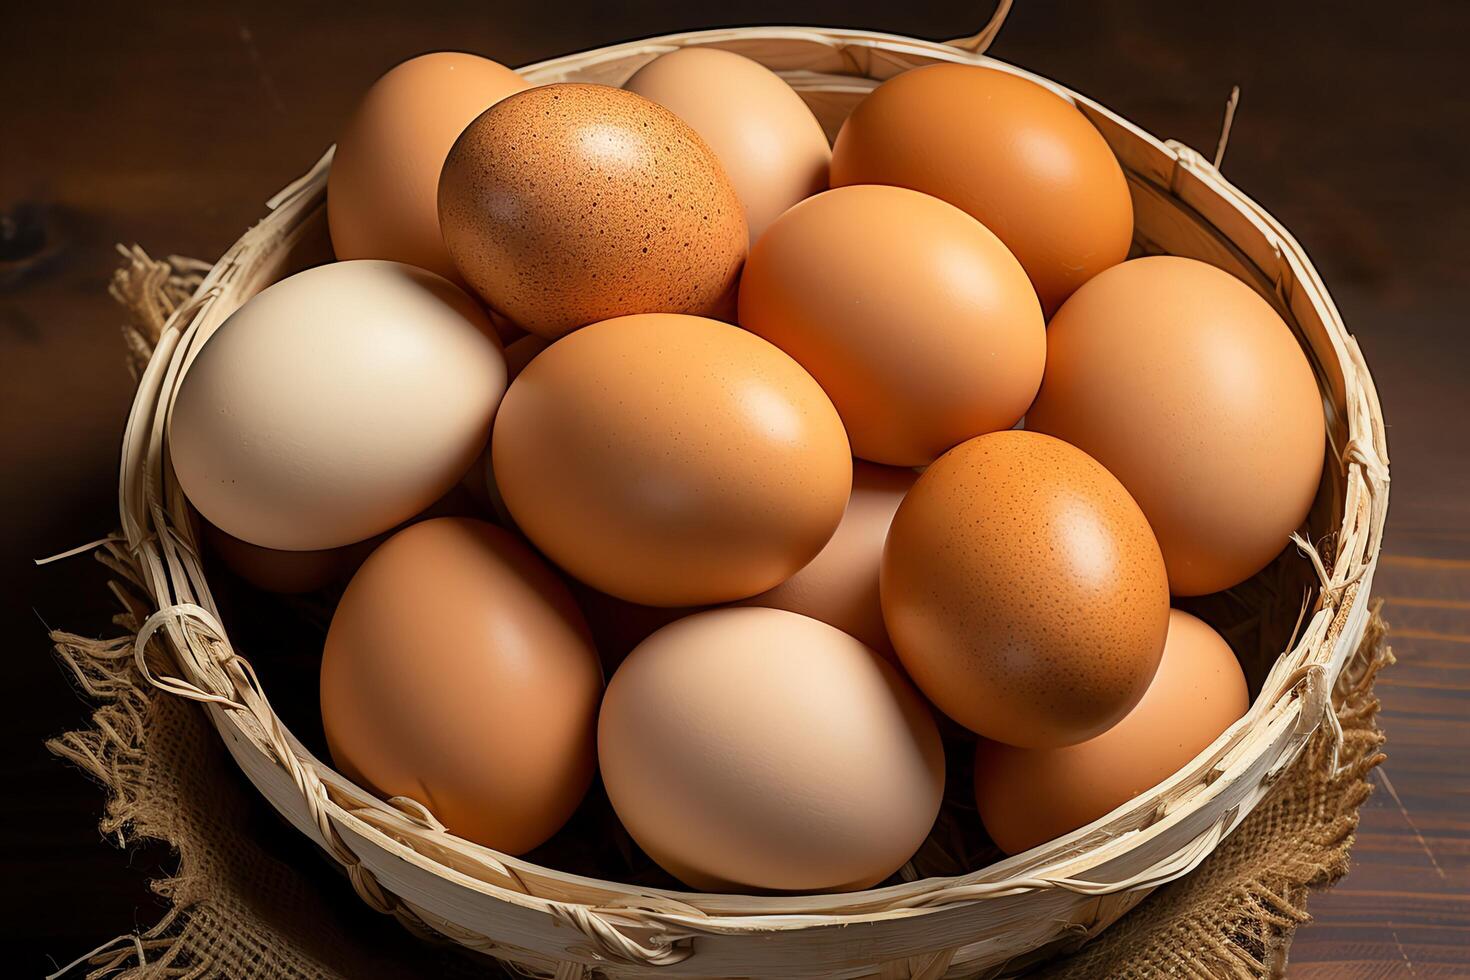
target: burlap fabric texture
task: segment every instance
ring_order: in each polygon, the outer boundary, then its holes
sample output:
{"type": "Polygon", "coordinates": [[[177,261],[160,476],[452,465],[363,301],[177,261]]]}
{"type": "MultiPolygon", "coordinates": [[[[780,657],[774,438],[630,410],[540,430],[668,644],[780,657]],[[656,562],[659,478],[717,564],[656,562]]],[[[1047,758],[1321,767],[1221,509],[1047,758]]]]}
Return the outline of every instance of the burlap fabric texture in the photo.
{"type": "MultiPolygon", "coordinates": [[[[91,727],[50,741],[49,748],[101,782],[107,797],[101,831],[121,847],[147,838],[166,842],[178,853],[178,872],[152,886],[171,903],[171,911],[147,932],[115,938],[62,971],[70,977],[227,977],[350,978],[502,975],[497,963],[457,947],[420,941],[362,904],[323,856],[281,822],[234,766],[200,707],[156,691],[139,675],[133,660],[133,635],[149,611],[123,580],[113,587],[124,606],[116,619],[122,635],[101,641],[61,632],[52,634],[58,654],[96,707],[91,727]]],[[[1369,793],[1368,775],[1384,758],[1373,685],[1378,669],[1393,662],[1376,608],[1356,657],[1345,669],[1333,697],[1343,734],[1334,776],[1332,735],[1324,726],[1251,816],[1192,874],[1160,889],[1101,935],[1066,958],[1038,965],[1038,975],[1055,978],[1190,976],[1257,977],[1281,974],[1295,929],[1306,920],[1309,890],[1331,885],[1346,872],[1359,808],[1369,793]]],[[[113,291],[131,315],[124,333],[136,367],[146,356],[171,305],[188,296],[202,263],[155,263],[156,281],[120,278],[113,291]]],[[[99,556],[126,579],[126,564],[110,543],[99,556]]]]}

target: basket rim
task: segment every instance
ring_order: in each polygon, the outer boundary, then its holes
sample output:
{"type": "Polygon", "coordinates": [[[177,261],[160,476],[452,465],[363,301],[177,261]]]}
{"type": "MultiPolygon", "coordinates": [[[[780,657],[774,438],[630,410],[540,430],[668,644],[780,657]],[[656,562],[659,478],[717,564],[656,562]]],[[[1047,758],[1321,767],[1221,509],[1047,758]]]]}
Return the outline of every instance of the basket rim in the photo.
{"type": "MultiPolygon", "coordinates": [[[[245,662],[229,651],[185,524],[179,521],[181,496],[170,482],[163,437],[167,412],[183,369],[202,341],[196,332],[211,303],[237,274],[245,233],[213,267],[191,300],[172,315],[139,384],[125,435],[118,495],[128,554],[157,606],[136,647],[141,663],[149,637],[161,632],[184,678],[155,678],[164,688],[185,696],[206,695],[215,724],[232,726],[257,749],[292,772],[300,787],[320,808],[319,826],[329,845],[339,823],[383,850],[468,890],[550,913],[573,906],[595,910],[613,922],[709,932],[792,929],[929,913],[996,895],[1057,887],[1089,894],[1148,887],[1191,870],[1168,866],[1160,875],[1106,883],[1079,877],[1157,837],[1229,787],[1252,759],[1237,757],[1183,807],[1163,813],[1140,831],[1093,839],[1131,803],[1060,839],[960,876],[931,878],[841,895],[765,896],[685,892],[567,874],[477,845],[467,847],[508,869],[512,882],[523,871],[622,897],[615,906],[540,897],[467,875],[394,839],[420,825],[415,818],[362,792],[299,745],[273,712],[245,662]],[[806,910],[806,904],[867,908],[847,912],[806,910]],[[242,716],[266,720],[255,732],[242,725],[242,716]]],[[[1111,111],[1042,76],[937,42],[878,32],[806,27],[729,28],[668,34],[554,58],[519,69],[533,82],[656,47],[742,43],[764,37],[842,44],[844,56],[863,48],[996,68],[1042,83],[1096,118],[1108,121],[1173,164],[1170,183],[1186,175],[1225,201],[1277,246],[1277,255],[1324,323],[1346,383],[1348,445],[1334,451],[1347,472],[1343,514],[1334,513],[1339,548],[1351,545],[1327,567],[1310,542],[1297,542],[1317,567],[1323,588],[1297,645],[1280,656],[1277,668],[1296,656],[1268,704],[1262,692],[1246,715],[1190,763],[1145,795],[1156,797],[1198,776],[1197,765],[1251,729],[1300,746],[1330,712],[1330,689],[1343,662],[1334,659],[1334,638],[1361,633],[1387,505],[1388,463],[1382,413],[1367,365],[1306,253],[1271,214],[1233,186],[1202,156],[1181,144],[1159,140],[1111,111]]],[[[270,200],[271,213],[252,232],[290,214],[309,214],[321,202],[331,150],[309,172],[270,200]]],[[[859,84],[853,75],[783,72],[798,89],[859,84]]],[[[1208,832],[1223,837],[1245,814],[1233,813],[1208,832]]],[[[351,868],[358,856],[329,850],[351,868]]],[[[1274,276],[1251,262],[1265,284],[1274,276]]]]}

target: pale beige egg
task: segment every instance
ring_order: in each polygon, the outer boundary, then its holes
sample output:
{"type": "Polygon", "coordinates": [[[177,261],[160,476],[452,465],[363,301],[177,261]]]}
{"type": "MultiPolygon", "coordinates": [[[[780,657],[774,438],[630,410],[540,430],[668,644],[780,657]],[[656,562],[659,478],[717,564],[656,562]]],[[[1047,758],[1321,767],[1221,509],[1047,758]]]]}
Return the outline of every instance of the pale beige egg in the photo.
{"type": "Polygon", "coordinates": [[[615,811],[636,842],[665,869],[696,889],[727,892],[852,890],[872,886],[903,866],[929,833],[940,807],[945,773],[942,744],[929,708],[897,670],[856,639],[824,623],[787,611],[761,608],[725,608],[689,616],[659,630],[637,647],[611,679],[600,716],[598,738],[601,773],[615,811]]]}
{"type": "Polygon", "coordinates": [[[270,286],[233,313],[205,343],[184,374],[168,423],[169,458],[186,496],[209,522],[242,541],[276,550],[316,551],[352,544],[388,530],[426,509],[459,481],[483,447],[506,384],[506,369],[498,338],[479,306],[458,287],[431,272],[394,261],[354,260],[311,268],[270,286]]]}
{"type": "Polygon", "coordinates": [[[803,568],[777,586],[745,601],[741,604],[784,609],[812,617],[843,630],[887,658],[897,661],[883,621],[879,592],[879,574],[884,544],[895,512],[918,476],[916,471],[854,461],[851,494],[841,522],[824,549],[803,568]]]}

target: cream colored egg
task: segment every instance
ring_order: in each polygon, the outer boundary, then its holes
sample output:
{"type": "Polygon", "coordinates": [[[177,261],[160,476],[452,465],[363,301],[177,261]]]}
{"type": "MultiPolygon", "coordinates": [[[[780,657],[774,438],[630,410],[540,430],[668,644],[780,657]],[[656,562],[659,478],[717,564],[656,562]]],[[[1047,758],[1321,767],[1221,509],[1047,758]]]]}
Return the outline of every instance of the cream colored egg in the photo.
{"type": "Polygon", "coordinates": [[[440,276],[402,263],[361,259],[313,268],[269,287],[241,307],[209,338],[185,374],[168,423],[171,462],[185,494],[206,519],[233,537],[267,548],[297,551],[329,549],[357,542],[389,529],[425,509],[455,485],[482,449],[506,383],[505,362],[493,328],[470,296],[440,276]]]}

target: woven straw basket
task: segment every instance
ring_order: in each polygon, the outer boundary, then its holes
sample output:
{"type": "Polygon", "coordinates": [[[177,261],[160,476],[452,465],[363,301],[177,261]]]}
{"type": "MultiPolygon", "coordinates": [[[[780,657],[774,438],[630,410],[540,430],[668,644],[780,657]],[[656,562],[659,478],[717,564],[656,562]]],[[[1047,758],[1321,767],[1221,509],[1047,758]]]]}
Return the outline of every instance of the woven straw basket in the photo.
{"type": "Polygon", "coordinates": [[[829,29],[753,28],[672,35],[559,58],[521,69],[530,82],[584,81],[619,85],[647,60],[680,46],[709,45],[740,52],[778,71],[805,97],[830,134],[874,85],[908,68],[938,62],[979,63],[1038,81],[1074,103],[1105,137],[1127,173],[1136,212],[1136,253],[1168,252],[1209,261],[1255,287],[1290,323],[1318,376],[1330,442],[1322,485],[1303,537],[1268,569],[1238,589],[1193,605],[1224,630],[1243,661],[1255,698],[1249,713],[1173,777],[1089,826],[1021,855],[992,863],[966,863],[937,841],[952,813],[893,885],[851,894],[773,897],[697,894],[571,875],[457,839],[412,800],[377,800],[313,756],[275,715],[251,665],[233,651],[197,554],[195,529],[166,457],[164,424],[184,370],[214,329],[255,293],[297,270],[329,259],[324,194],[331,153],[269,203],[270,212],[212,267],[194,296],[170,318],[144,372],[126,430],[119,500],[126,546],[112,549],[115,560],[155,603],[134,649],[141,670],[158,687],[202,702],[239,767],[283,816],[343,865],[360,897],[418,931],[490,953],[530,975],[573,977],[960,977],[1014,970],[1100,932],[1159,885],[1190,872],[1246,817],[1320,724],[1336,724],[1330,697],[1363,633],[1387,505],[1388,470],[1382,415],[1369,373],[1312,264],[1288,232],[1192,149],[1155,139],[1102,107],[1053,83],[981,55],[999,21],[975,37],[947,44],[873,33],[829,29]]]}

